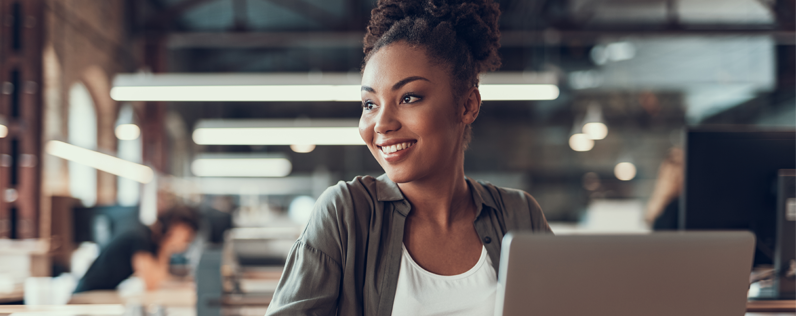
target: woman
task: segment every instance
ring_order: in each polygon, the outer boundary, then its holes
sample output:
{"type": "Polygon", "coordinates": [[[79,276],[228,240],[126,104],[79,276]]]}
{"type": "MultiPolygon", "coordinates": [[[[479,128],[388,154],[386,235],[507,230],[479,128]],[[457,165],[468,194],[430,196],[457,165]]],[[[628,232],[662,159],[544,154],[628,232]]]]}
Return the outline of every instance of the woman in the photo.
{"type": "Polygon", "coordinates": [[[376,178],[365,176],[329,188],[318,200],[311,220],[291,251],[284,272],[268,310],[268,315],[413,315],[434,314],[491,315],[494,311],[497,269],[502,238],[509,230],[520,229],[550,232],[549,227],[536,201],[525,192],[476,182],[465,177],[463,169],[464,153],[470,138],[470,125],[478,115],[482,101],[477,86],[479,73],[496,69],[500,63],[498,55],[498,6],[490,0],[457,1],[453,0],[382,0],[373,11],[365,40],[360,135],[387,174],[376,178]]]}

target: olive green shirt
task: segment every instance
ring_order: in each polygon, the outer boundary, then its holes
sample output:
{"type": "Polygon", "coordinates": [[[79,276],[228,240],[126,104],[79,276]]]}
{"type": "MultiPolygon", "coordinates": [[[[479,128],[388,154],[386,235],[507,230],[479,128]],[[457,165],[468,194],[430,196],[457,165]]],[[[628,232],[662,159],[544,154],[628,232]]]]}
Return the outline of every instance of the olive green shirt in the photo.
{"type": "MultiPolygon", "coordinates": [[[[348,182],[341,182],[329,188],[319,197],[310,220],[302,234],[291,249],[282,275],[266,315],[391,315],[400,267],[405,220],[412,208],[397,185],[386,176],[375,178],[370,176],[358,177],[348,182]]],[[[496,271],[499,267],[501,243],[504,235],[511,230],[551,231],[537,202],[527,192],[500,187],[466,178],[477,209],[474,227],[484,245],[496,271]]]]}

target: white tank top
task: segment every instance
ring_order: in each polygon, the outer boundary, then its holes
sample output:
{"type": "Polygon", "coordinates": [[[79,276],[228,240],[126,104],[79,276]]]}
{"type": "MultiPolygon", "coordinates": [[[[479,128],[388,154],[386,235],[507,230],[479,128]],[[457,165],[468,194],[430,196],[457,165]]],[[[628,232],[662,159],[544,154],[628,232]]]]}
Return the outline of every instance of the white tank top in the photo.
{"type": "Polygon", "coordinates": [[[470,270],[458,275],[445,276],[432,273],[419,266],[412,258],[403,244],[402,257],[395,298],[392,312],[392,316],[415,315],[466,315],[479,316],[494,315],[495,299],[497,280],[496,274],[486,250],[483,246],[479,260],[470,270]]]}

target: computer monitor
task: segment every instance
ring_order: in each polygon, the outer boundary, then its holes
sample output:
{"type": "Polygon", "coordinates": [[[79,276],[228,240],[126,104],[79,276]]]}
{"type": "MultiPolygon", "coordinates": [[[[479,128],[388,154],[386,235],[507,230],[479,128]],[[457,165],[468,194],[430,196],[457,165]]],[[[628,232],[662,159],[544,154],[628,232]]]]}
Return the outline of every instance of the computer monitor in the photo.
{"type": "Polygon", "coordinates": [[[103,248],[112,238],[127,230],[143,224],[141,224],[139,218],[139,206],[117,206],[78,207],[73,210],[74,226],[74,241],[77,245],[85,241],[95,242],[103,248]]]}
{"type": "Polygon", "coordinates": [[[687,230],[750,230],[757,236],[757,244],[754,261],[755,265],[772,264],[774,258],[776,234],[777,194],[777,182],[779,169],[796,169],[796,131],[791,129],[787,130],[713,129],[687,129],[685,136],[685,176],[683,194],[681,201],[679,228],[687,230]]]}

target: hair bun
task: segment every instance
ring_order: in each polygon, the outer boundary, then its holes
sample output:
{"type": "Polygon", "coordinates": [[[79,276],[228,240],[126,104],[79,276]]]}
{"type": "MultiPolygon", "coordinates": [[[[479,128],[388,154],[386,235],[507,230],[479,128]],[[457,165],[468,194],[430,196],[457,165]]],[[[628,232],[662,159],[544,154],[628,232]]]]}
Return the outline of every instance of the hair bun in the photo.
{"type": "Polygon", "coordinates": [[[431,29],[440,30],[439,32],[448,34],[451,30],[455,37],[469,52],[477,72],[483,72],[497,69],[500,65],[500,59],[497,53],[499,46],[500,32],[498,28],[499,6],[491,0],[381,0],[371,13],[371,19],[365,39],[364,51],[367,55],[375,47],[377,42],[397,24],[424,22],[431,29]]]}

